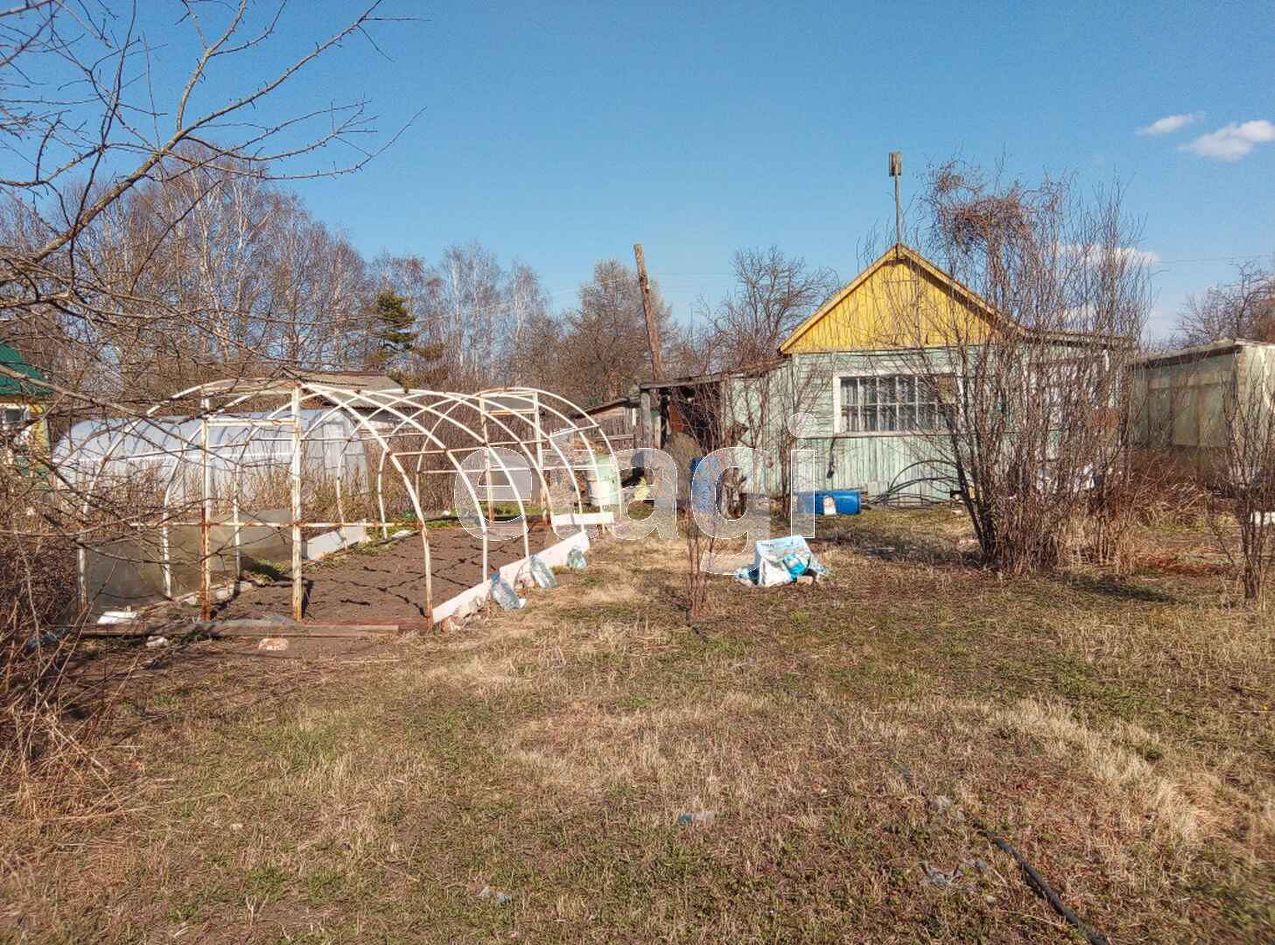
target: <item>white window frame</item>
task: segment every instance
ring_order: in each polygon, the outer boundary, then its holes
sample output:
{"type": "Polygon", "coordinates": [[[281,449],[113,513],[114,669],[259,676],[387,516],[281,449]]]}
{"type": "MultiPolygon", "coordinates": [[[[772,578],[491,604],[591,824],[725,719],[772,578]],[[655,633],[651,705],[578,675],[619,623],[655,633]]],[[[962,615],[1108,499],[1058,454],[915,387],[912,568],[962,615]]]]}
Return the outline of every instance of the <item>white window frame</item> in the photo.
{"type": "Polygon", "coordinates": [[[11,402],[0,403],[0,431],[9,436],[23,434],[32,423],[34,415],[30,405],[11,402]],[[10,418],[11,413],[17,416],[10,418]]]}
{"type": "MultiPolygon", "coordinates": [[[[832,398],[834,435],[848,437],[931,436],[946,432],[945,426],[941,425],[930,429],[862,430],[845,430],[842,406],[842,383],[844,379],[851,378],[859,379],[873,377],[878,379],[906,377],[912,379],[919,389],[926,381],[928,374],[898,370],[897,365],[888,368],[866,369],[833,373],[832,398]]],[[[936,423],[941,421],[936,402],[936,423]]]]}

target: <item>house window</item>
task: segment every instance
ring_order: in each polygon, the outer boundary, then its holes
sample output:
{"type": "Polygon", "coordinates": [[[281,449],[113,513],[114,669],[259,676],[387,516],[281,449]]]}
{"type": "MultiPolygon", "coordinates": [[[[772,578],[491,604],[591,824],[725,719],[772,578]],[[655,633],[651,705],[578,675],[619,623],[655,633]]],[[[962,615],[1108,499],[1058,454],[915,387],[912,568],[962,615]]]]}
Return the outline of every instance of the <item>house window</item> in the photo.
{"type": "Polygon", "coordinates": [[[839,431],[844,433],[867,432],[935,432],[943,429],[943,417],[934,381],[941,383],[949,379],[907,375],[867,376],[848,376],[839,378],[840,406],[839,431]]]}
{"type": "Polygon", "coordinates": [[[26,422],[28,418],[28,412],[25,407],[5,406],[0,409],[0,430],[9,431],[15,431],[21,428],[26,422]]]}

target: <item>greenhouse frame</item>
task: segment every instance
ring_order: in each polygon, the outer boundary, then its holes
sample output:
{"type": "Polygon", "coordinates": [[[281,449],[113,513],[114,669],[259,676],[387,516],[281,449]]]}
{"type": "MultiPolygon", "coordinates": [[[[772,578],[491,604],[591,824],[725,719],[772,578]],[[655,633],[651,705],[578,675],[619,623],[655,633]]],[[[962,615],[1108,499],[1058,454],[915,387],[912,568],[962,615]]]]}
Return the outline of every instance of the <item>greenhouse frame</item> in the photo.
{"type": "MultiPolygon", "coordinates": [[[[291,618],[301,621],[305,606],[305,553],[307,536],[325,532],[337,548],[350,536],[403,537],[405,531],[419,531],[424,572],[423,612],[432,623],[435,613],[430,526],[453,516],[480,544],[482,575],[489,575],[492,542],[520,541],[523,563],[530,561],[533,517],[556,534],[584,534],[587,526],[613,522],[620,495],[618,459],[604,431],[581,407],[549,391],[525,387],[488,389],[471,394],[417,389],[371,389],[286,377],[268,381],[220,381],[192,387],[150,407],[144,415],[76,425],[53,458],[73,490],[86,522],[114,491],[147,484],[154,499],[140,503],[115,530],[155,537],[164,598],[176,598],[174,534],[198,529],[198,597],[202,620],[212,617],[214,562],[224,553],[240,575],[243,535],[248,528],[274,530],[290,545],[291,618]],[[281,508],[273,521],[256,514],[273,501],[281,508]],[[227,547],[215,548],[214,529],[228,536],[227,547]]],[[[82,605],[90,605],[84,542],[78,561],[82,605]]]]}

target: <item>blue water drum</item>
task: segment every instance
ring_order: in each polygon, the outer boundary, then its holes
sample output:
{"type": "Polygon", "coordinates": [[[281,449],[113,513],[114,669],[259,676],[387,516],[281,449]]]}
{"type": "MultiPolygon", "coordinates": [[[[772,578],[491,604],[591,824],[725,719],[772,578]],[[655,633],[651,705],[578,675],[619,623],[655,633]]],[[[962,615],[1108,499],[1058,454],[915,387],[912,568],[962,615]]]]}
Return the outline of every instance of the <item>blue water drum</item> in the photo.
{"type": "Polygon", "coordinates": [[[858,515],[861,510],[861,493],[857,490],[833,490],[814,493],[814,510],[816,515],[858,515]]]}

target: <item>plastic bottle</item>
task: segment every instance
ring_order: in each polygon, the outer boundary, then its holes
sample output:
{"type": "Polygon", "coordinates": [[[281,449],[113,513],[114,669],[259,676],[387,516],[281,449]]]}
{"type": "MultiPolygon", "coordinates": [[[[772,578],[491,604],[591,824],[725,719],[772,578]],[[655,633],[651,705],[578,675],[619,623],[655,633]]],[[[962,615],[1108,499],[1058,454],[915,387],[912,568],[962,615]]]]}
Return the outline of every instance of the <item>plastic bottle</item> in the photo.
{"type": "Polygon", "coordinates": [[[504,610],[515,610],[520,609],[526,605],[526,600],[520,597],[512,587],[497,573],[493,573],[491,580],[491,595],[504,610]]]}

